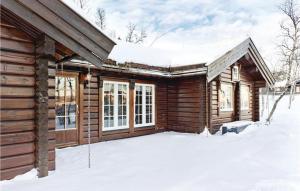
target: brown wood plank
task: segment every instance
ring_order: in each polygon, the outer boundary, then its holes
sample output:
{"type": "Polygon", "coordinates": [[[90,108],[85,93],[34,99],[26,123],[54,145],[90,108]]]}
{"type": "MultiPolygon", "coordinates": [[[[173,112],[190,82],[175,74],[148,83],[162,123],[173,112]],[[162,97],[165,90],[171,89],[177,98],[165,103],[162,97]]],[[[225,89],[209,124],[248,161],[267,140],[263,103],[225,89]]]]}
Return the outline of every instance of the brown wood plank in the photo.
{"type": "Polygon", "coordinates": [[[1,166],[1,170],[7,169],[9,168],[13,168],[27,165],[31,165],[34,164],[35,158],[33,153],[29,154],[24,154],[22,155],[9,157],[3,158],[0,159],[1,166]]]}
{"type": "Polygon", "coordinates": [[[15,177],[16,175],[23,174],[29,171],[34,168],[34,165],[32,164],[28,165],[19,167],[13,168],[3,170],[2,169],[0,173],[1,177],[1,180],[7,180],[15,177]]]}
{"type": "Polygon", "coordinates": [[[35,94],[35,89],[32,87],[1,87],[0,96],[3,97],[11,98],[12,97],[21,97],[19,98],[33,97],[35,94]]]}
{"type": "Polygon", "coordinates": [[[30,42],[31,43],[18,41],[2,38],[1,39],[1,48],[4,49],[9,50],[16,51],[24,53],[29,53],[33,54],[34,52],[34,45],[30,42]]]}
{"type": "MultiPolygon", "coordinates": [[[[49,23],[38,16],[14,0],[9,0],[11,1],[4,1],[2,2],[2,6],[6,7],[7,9],[14,10],[17,15],[22,18],[26,21],[30,23],[35,27],[42,30],[44,32],[52,38],[57,41],[74,51],[76,53],[80,55],[95,65],[101,67],[101,64],[102,60],[97,57],[90,52],[85,48],[79,44],[74,40],[67,35],[66,35],[62,32],[52,25],[49,25],[49,23]]],[[[103,57],[104,58],[108,57],[107,56],[107,55],[103,57]]],[[[98,55],[101,56],[103,55],[98,55]]]]}
{"type": "Polygon", "coordinates": [[[3,85],[10,85],[27,86],[33,86],[35,85],[35,81],[34,77],[18,76],[9,75],[3,74],[2,76],[1,74],[0,80],[0,84],[3,85]]]}
{"type": "Polygon", "coordinates": [[[0,71],[1,75],[4,74],[9,74],[24,75],[28,75],[33,76],[35,74],[34,70],[35,70],[34,66],[19,65],[15,64],[1,62],[0,67],[0,71]]]}
{"type": "Polygon", "coordinates": [[[19,155],[29,153],[33,153],[35,149],[35,147],[34,143],[22,143],[20,144],[16,144],[1,146],[0,148],[1,152],[1,158],[4,157],[19,155]]]}
{"type": "Polygon", "coordinates": [[[35,116],[33,115],[35,114],[34,110],[30,109],[20,109],[16,110],[1,110],[0,113],[0,120],[4,121],[8,121],[23,120],[27,120],[34,119],[35,116]]]}
{"type": "Polygon", "coordinates": [[[0,99],[1,106],[1,110],[4,109],[29,109],[34,108],[35,103],[33,99],[15,99],[4,98],[0,99]]]}
{"type": "MultiPolygon", "coordinates": [[[[44,19],[48,21],[52,21],[50,22],[57,27],[67,35],[71,35],[73,39],[75,39],[81,44],[88,49],[92,51],[97,55],[100,57],[104,57],[105,58],[109,52],[101,47],[104,45],[99,46],[99,43],[93,41],[79,31],[74,29],[70,24],[58,16],[53,12],[38,2],[36,3],[32,3],[31,0],[20,0],[25,6],[33,11],[39,15],[44,19]]],[[[78,28],[76,28],[82,30],[82,27],[78,28]]]]}
{"type": "Polygon", "coordinates": [[[3,38],[14,40],[18,41],[29,42],[33,43],[33,40],[25,33],[14,27],[4,26],[6,25],[1,25],[1,30],[0,37],[3,38]]]}
{"type": "Polygon", "coordinates": [[[0,143],[1,141],[1,146],[3,145],[7,145],[20,143],[24,143],[33,142],[35,138],[35,136],[33,132],[26,132],[22,133],[18,133],[4,134],[0,134],[1,138],[0,143]]]}
{"type": "Polygon", "coordinates": [[[35,125],[33,120],[28,120],[24,121],[5,121],[0,122],[1,130],[1,134],[8,133],[22,132],[26,131],[30,131],[34,130],[35,125]]]}
{"type": "Polygon", "coordinates": [[[35,63],[35,59],[33,55],[26,54],[22,53],[17,53],[1,50],[0,51],[0,59],[1,63],[4,62],[18,63],[20,64],[33,65],[35,63]]]}

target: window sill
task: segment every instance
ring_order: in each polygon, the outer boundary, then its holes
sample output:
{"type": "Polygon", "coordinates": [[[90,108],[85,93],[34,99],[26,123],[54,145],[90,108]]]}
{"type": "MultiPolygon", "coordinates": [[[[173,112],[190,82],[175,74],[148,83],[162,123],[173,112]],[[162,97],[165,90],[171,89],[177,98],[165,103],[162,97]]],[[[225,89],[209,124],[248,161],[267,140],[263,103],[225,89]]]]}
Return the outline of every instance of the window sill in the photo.
{"type": "Polygon", "coordinates": [[[124,127],[110,128],[106,128],[102,127],[102,131],[105,132],[111,131],[120,130],[129,129],[129,127],[124,127]]]}
{"type": "Polygon", "coordinates": [[[66,131],[77,130],[77,128],[69,128],[67,129],[56,129],[54,130],[59,132],[60,131],[66,131]]]}
{"type": "Polygon", "coordinates": [[[134,126],[134,129],[146,129],[155,128],[155,124],[148,124],[144,125],[134,126]]]}
{"type": "Polygon", "coordinates": [[[233,112],[233,109],[226,109],[224,110],[220,110],[220,112],[233,112]]]}
{"type": "Polygon", "coordinates": [[[155,125],[151,125],[153,126],[148,126],[136,127],[135,126],[134,131],[138,131],[136,132],[141,131],[150,130],[154,130],[155,129],[155,125]]]}

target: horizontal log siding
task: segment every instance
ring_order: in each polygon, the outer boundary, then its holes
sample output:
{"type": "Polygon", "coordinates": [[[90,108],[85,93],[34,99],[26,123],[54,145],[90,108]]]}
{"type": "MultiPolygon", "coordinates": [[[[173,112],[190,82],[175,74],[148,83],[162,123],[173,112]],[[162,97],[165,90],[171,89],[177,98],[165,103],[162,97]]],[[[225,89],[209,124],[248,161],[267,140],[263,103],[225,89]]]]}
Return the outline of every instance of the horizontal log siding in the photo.
{"type": "MultiPolygon", "coordinates": [[[[132,137],[145,135],[152,134],[158,132],[164,131],[166,129],[167,125],[167,83],[163,81],[155,80],[149,80],[145,79],[141,81],[137,79],[136,80],[137,83],[144,83],[155,84],[156,89],[155,92],[156,93],[155,100],[155,110],[156,108],[155,117],[155,126],[147,127],[135,128],[131,128],[134,130],[127,129],[108,131],[101,131],[102,128],[99,122],[99,114],[102,120],[101,114],[103,113],[101,105],[99,108],[99,93],[101,93],[102,95],[102,91],[99,92],[99,81],[97,77],[93,76],[90,84],[85,87],[83,97],[84,106],[83,109],[84,113],[83,122],[83,139],[80,143],[84,144],[88,143],[88,87],[90,87],[91,96],[91,100],[90,104],[91,106],[90,110],[91,122],[91,142],[94,143],[101,141],[105,141],[132,137]]],[[[129,80],[135,78],[125,77],[123,76],[119,78],[115,75],[106,74],[106,76],[102,76],[103,79],[124,82],[129,82],[129,80]]],[[[130,117],[134,117],[134,113],[129,113],[130,117]]],[[[128,95],[129,100],[130,95],[128,95]]]]}
{"type": "Polygon", "coordinates": [[[168,85],[168,130],[183,132],[199,133],[203,131],[206,121],[206,80],[204,76],[203,77],[199,77],[187,78],[183,79],[171,80],[168,85]]]}
{"type": "Polygon", "coordinates": [[[35,115],[34,107],[35,103],[34,95],[35,89],[35,67],[34,46],[34,42],[23,33],[13,26],[1,20],[1,72],[1,105],[0,121],[1,133],[1,180],[6,179],[10,179],[16,176],[16,175],[24,173],[34,168],[35,158],[35,121],[34,123],[35,115]]]}
{"type": "Polygon", "coordinates": [[[91,136],[91,142],[94,143],[99,141],[99,116],[98,118],[99,112],[99,93],[98,80],[96,76],[92,76],[90,84],[87,84],[87,85],[83,92],[83,99],[84,101],[83,106],[84,104],[83,111],[83,143],[88,143],[88,88],[90,88],[90,108],[91,136]]]}
{"type": "MultiPolygon", "coordinates": [[[[236,82],[232,82],[231,74],[232,72],[231,67],[228,67],[225,71],[220,74],[215,80],[211,81],[210,86],[211,90],[209,91],[210,99],[210,125],[210,129],[211,133],[217,132],[222,124],[235,121],[236,120],[252,120],[256,121],[259,112],[257,108],[259,103],[259,99],[255,98],[258,90],[254,85],[256,81],[248,74],[246,70],[241,67],[240,76],[240,85],[247,85],[250,87],[249,98],[249,110],[243,110],[239,114],[239,108],[233,111],[219,111],[219,87],[222,82],[231,83],[233,84],[233,89],[237,88],[238,84],[236,82]]],[[[236,104],[240,102],[240,96],[239,94],[236,96],[234,96],[234,109],[236,104]]]]}
{"type": "MultiPolygon", "coordinates": [[[[1,88],[0,95],[1,97],[0,112],[1,149],[0,147],[1,157],[1,180],[6,179],[11,179],[17,175],[22,174],[34,168],[35,164],[35,108],[35,59],[34,42],[23,32],[1,19],[1,45],[0,58],[1,88]]],[[[55,124],[54,120],[55,116],[54,106],[54,69],[49,68],[49,75],[52,76],[49,80],[49,152],[49,170],[55,170],[55,136],[54,132],[55,124]]]]}
{"type": "Polygon", "coordinates": [[[48,114],[48,130],[49,128],[48,134],[49,138],[48,136],[49,143],[48,141],[48,158],[49,162],[48,165],[49,171],[54,170],[55,170],[55,149],[56,143],[55,136],[56,138],[55,131],[55,115],[56,117],[55,110],[55,74],[56,72],[55,65],[51,65],[48,69],[48,109],[49,107],[48,114]]]}

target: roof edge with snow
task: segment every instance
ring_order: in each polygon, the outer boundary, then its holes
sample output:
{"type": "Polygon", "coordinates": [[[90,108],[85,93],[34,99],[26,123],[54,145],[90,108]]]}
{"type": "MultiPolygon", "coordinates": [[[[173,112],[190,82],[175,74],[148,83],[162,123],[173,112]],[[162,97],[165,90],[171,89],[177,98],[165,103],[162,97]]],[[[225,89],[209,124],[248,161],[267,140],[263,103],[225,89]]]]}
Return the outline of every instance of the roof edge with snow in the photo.
{"type": "Polygon", "coordinates": [[[208,82],[212,81],[212,80],[225,70],[228,66],[232,65],[245,55],[248,54],[254,62],[260,72],[270,87],[274,86],[275,80],[271,72],[267,66],[264,61],[253,42],[251,38],[248,38],[232,49],[230,50],[207,66],[208,67],[207,72],[207,78],[208,82]]]}

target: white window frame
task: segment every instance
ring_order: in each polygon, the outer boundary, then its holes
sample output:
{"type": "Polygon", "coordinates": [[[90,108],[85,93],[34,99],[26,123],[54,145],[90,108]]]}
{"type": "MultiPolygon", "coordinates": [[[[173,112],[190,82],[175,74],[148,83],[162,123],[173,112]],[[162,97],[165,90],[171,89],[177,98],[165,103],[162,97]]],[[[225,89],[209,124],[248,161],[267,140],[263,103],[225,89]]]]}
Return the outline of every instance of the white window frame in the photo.
{"type": "Polygon", "coordinates": [[[237,66],[233,66],[232,71],[232,81],[239,81],[240,80],[239,67],[237,66]],[[236,69],[236,75],[233,74],[235,74],[234,70],[235,71],[236,69]]]}
{"type": "Polygon", "coordinates": [[[143,127],[154,126],[155,124],[155,104],[155,85],[153,84],[147,84],[139,83],[135,83],[134,94],[134,127],[136,128],[143,127]],[[142,124],[136,124],[135,118],[136,112],[135,114],[136,90],[136,86],[141,86],[143,87],[142,94],[142,124]],[[146,123],[146,89],[147,85],[148,87],[152,87],[152,123],[146,123]]]}
{"type": "MultiPolygon", "coordinates": [[[[231,88],[231,108],[222,108],[220,107],[220,111],[225,111],[223,112],[229,111],[227,112],[232,111],[233,111],[234,104],[233,85],[230,83],[226,83],[222,82],[220,85],[220,91],[219,93],[221,94],[222,89],[222,86],[226,86],[231,88]]],[[[220,105],[221,105],[221,99],[220,101],[220,105]]],[[[222,96],[220,94],[220,97],[222,96]]]]}
{"type": "Polygon", "coordinates": [[[240,94],[240,100],[241,110],[249,110],[250,107],[250,87],[249,85],[241,85],[240,94]],[[243,95],[243,91],[245,91],[245,90],[242,89],[247,88],[245,89],[249,90],[249,91],[246,91],[247,92],[248,102],[247,107],[244,107],[242,103],[243,103],[244,100],[242,99],[246,98],[244,96],[246,95],[243,95]]]}
{"type": "Polygon", "coordinates": [[[130,118],[129,109],[129,84],[128,82],[110,81],[105,80],[104,82],[103,80],[102,97],[102,130],[105,131],[110,131],[124,129],[128,129],[129,127],[129,116],[130,118]],[[104,87],[105,83],[115,84],[114,85],[114,127],[105,127],[104,118],[104,87]],[[122,126],[118,126],[118,84],[123,84],[127,85],[126,92],[127,92],[126,107],[126,124],[128,125],[122,126]]]}

